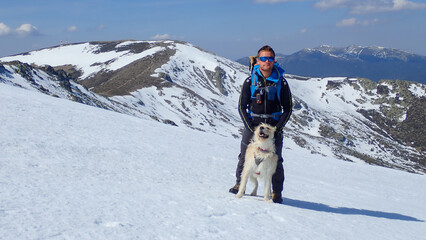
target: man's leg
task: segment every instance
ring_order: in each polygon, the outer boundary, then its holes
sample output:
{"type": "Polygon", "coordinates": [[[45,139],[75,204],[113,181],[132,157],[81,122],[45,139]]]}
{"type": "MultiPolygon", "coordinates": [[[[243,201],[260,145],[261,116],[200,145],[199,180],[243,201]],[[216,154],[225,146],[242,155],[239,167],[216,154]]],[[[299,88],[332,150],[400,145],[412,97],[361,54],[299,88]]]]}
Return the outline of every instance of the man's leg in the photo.
{"type": "Polygon", "coordinates": [[[280,158],[278,160],[276,172],[274,174],[272,178],[272,188],[273,192],[277,193],[281,193],[283,190],[283,185],[285,177],[284,178],[283,160],[284,159],[280,158]]]}
{"type": "Polygon", "coordinates": [[[283,161],[282,154],[283,142],[283,138],[282,134],[277,134],[275,137],[276,152],[278,156],[278,161],[276,171],[273,176],[272,179],[273,201],[277,203],[281,203],[282,202],[282,198],[283,184],[285,179],[284,174],[283,161]]]}

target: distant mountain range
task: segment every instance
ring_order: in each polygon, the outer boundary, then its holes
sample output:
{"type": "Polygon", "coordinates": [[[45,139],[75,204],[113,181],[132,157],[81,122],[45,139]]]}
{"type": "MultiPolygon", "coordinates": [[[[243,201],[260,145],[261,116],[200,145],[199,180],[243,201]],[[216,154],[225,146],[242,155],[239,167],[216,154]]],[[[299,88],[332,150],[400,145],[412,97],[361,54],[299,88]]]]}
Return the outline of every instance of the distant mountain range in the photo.
{"type": "MultiPolygon", "coordinates": [[[[243,125],[237,111],[237,107],[241,86],[245,78],[249,75],[248,68],[236,62],[210,53],[188,43],[176,41],[112,41],[108,42],[89,42],[52,47],[14,56],[0,58],[0,87],[5,84],[40,92],[56,97],[63,98],[170,125],[239,138],[241,129],[243,125]]],[[[291,119],[285,128],[286,147],[290,147],[311,152],[314,161],[316,155],[334,156],[347,161],[362,161],[371,164],[406,170],[411,172],[426,173],[426,126],[424,120],[426,116],[426,88],[424,84],[406,81],[389,80],[377,82],[365,79],[350,78],[345,76],[330,78],[313,78],[294,75],[286,75],[293,97],[294,109],[291,119]]],[[[354,55],[364,58],[363,52],[345,50],[348,57],[354,55]]],[[[312,51],[332,59],[338,53],[319,53],[319,49],[312,51]]],[[[389,52],[386,56],[390,59],[396,59],[389,52]]],[[[380,54],[376,52],[377,59],[380,54]]]]}
{"type": "MultiPolygon", "coordinates": [[[[314,77],[339,77],[343,76],[350,77],[367,78],[376,81],[384,79],[414,81],[426,84],[426,57],[400,50],[381,47],[365,47],[353,45],[348,47],[340,48],[324,45],[314,48],[306,48],[290,55],[277,54],[277,61],[283,66],[287,73],[291,74],[314,77]]],[[[249,61],[247,56],[236,61],[247,66],[249,61]]]]}

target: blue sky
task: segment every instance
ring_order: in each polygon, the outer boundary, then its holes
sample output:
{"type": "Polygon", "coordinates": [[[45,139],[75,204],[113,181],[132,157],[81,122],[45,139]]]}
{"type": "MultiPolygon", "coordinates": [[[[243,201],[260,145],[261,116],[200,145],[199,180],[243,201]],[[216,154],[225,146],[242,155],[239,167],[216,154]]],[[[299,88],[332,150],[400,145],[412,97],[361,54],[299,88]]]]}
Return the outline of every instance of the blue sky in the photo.
{"type": "Polygon", "coordinates": [[[340,47],[348,46],[354,44],[365,46],[381,46],[402,49],[426,56],[426,0],[420,0],[137,0],[66,0],[22,0],[16,1],[0,0],[0,57],[11,55],[46,47],[54,46],[66,41],[70,43],[92,41],[103,41],[129,39],[142,40],[169,39],[185,41],[217,54],[231,59],[235,59],[256,53],[261,46],[269,43],[278,53],[291,54],[303,48],[312,48],[324,44],[340,47]]]}

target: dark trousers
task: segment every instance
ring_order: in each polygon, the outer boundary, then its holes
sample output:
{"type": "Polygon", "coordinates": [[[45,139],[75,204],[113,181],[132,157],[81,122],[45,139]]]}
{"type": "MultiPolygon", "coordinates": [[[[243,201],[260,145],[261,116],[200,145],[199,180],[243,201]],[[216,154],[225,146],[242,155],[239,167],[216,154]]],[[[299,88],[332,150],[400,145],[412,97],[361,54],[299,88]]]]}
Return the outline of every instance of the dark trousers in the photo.
{"type": "MultiPolygon", "coordinates": [[[[282,134],[276,134],[275,137],[276,154],[278,155],[278,162],[276,171],[272,178],[272,188],[273,192],[279,192],[281,193],[283,189],[283,185],[285,177],[284,178],[283,160],[282,156],[283,138],[282,134]]],[[[245,155],[247,147],[250,142],[251,138],[253,137],[253,133],[249,130],[245,128],[241,142],[241,148],[238,158],[239,159],[236,171],[236,182],[238,185],[241,181],[241,175],[243,170],[245,159],[245,155]]]]}

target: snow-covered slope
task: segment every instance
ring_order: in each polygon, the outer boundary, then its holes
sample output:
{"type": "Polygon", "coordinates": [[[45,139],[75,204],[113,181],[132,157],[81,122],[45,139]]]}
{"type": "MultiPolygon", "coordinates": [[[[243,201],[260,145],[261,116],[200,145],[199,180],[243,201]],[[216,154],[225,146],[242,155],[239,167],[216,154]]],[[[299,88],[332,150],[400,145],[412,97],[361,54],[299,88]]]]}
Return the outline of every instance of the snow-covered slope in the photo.
{"type": "Polygon", "coordinates": [[[424,111],[416,114],[411,113],[413,109],[422,109],[425,101],[426,91],[425,86],[419,83],[386,81],[379,83],[364,80],[341,78],[310,79],[303,81],[294,80],[290,76],[289,81],[294,97],[295,108],[293,117],[287,128],[294,130],[286,133],[292,136],[295,142],[315,153],[329,156],[334,155],[350,161],[357,161],[362,160],[369,163],[413,171],[424,172],[425,157],[424,150],[420,150],[425,142],[423,127],[425,123],[417,120],[424,118],[424,111]],[[411,118],[417,119],[415,124],[406,124],[411,118]]]}
{"type": "Polygon", "coordinates": [[[357,163],[352,163],[312,154],[286,138],[284,151],[286,179],[283,204],[265,203],[261,197],[245,197],[238,199],[226,191],[233,185],[239,140],[232,137],[226,137],[185,128],[179,128],[118,113],[76,103],[0,83],[0,240],[27,239],[263,239],[356,239],[423,239],[426,235],[425,176],[357,163]]]}
{"type": "Polygon", "coordinates": [[[213,131],[220,134],[230,134],[238,135],[239,118],[236,108],[240,83],[247,75],[247,68],[239,64],[195,47],[188,43],[173,41],[117,41],[113,42],[93,42],[67,45],[35,51],[25,54],[2,58],[0,60],[4,62],[11,61],[19,61],[40,66],[49,65],[58,68],[70,68],[79,73],[79,79],[80,83],[96,93],[107,96],[116,101],[149,115],[152,119],[178,126],[185,126],[204,131],[213,131]]]}
{"type": "MultiPolygon", "coordinates": [[[[41,91],[34,83],[45,86],[49,82],[60,86],[60,81],[47,76],[56,71],[68,73],[65,78],[72,87],[62,94],[69,95],[91,105],[98,106],[142,118],[187,128],[239,138],[242,125],[237,109],[240,87],[243,81],[248,75],[247,67],[200,49],[188,43],[173,41],[115,41],[113,42],[93,42],[68,45],[33,51],[25,54],[1,58],[0,69],[0,81],[8,84],[31,87],[41,91]],[[32,67],[27,64],[54,66],[55,70],[50,67],[32,67]],[[11,60],[25,62],[24,64],[4,63],[11,60]],[[51,69],[50,73],[41,74],[39,69],[51,69]],[[80,98],[80,92],[84,92],[92,97],[80,98]],[[45,76],[43,82],[39,76],[45,76]]],[[[411,82],[384,81],[379,83],[361,79],[341,77],[335,78],[306,78],[290,75],[286,75],[294,98],[294,113],[285,131],[285,135],[298,145],[316,154],[335,157],[350,161],[362,161],[377,165],[390,167],[420,173],[426,172],[424,119],[425,112],[421,110],[425,103],[426,95],[425,85],[411,82]]],[[[44,93],[61,96],[53,90],[44,93]]]]}
{"type": "Polygon", "coordinates": [[[70,79],[68,75],[63,71],[55,71],[52,67],[40,68],[35,68],[27,64],[15,61],[10,63],[0,64],[0,83],[18,87],[33,91],[41,92],[50,96],[71,100],[89,105],[124,113],[131,114],[141,117],[147,117],[146,115],[136,110],[112,100],[99,95],[89,90],[77,82],[70,79]]]}

